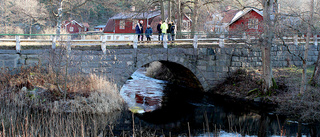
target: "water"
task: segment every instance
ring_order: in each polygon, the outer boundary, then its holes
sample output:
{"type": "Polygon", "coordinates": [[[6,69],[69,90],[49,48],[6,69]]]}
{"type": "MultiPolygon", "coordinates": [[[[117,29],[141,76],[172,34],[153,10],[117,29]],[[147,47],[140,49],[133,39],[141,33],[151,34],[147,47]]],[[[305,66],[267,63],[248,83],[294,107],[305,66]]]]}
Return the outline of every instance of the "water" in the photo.
{"type": "Polygon", "coordinates": [[[120,93],[123,98],[127,103],[130,110],[140,113],[151,112],[157,109],[161,108],[163,100],[162,99],[164,96],[163,90],[167,82],[165,81],[159,80],[145,76],[145,69],[142,68],[138,70],[131,76],[133,78],[129,80],[128,80],[121,90],[120,93]]]}
{"type": "MultiPolygon", "coordinates": [[[[132,79],[128,80],[121,90],[120,93],[123,98],[127,102],[128,106],[131,111],[124,114],[124,120],[115,128],[120,131],[126,129],[131,130],[133,118],[132,117],[131,112],[135,113],[133,117],[136,125],[143,131],[151,131],[158,135],[187,136],[245,136],[296,136],[298,132],[298,125],[296,121],[291,121],[285,117],[272,114],[272,106],[262,106],[255,104],[249,104],[237,101],[218,95],[211,96],[203,94],[199,91],[176,85],[170,84],[169,82],[152,78],[145,76],[145,69],[141,68],[132,75],[132,79]]],[[[302,135],[306,136],[317,135],[318,126],[303,124],[301,127],[302,135]]]]}

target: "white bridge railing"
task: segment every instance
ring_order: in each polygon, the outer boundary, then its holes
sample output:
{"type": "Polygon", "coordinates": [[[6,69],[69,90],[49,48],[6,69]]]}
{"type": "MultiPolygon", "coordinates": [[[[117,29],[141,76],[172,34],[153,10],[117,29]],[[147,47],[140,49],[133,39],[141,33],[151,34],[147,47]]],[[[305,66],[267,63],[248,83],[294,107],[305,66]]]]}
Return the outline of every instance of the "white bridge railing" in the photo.
{"type": "MultiPolygon", "coordinates": [[[[147,44],[151,45],[156,43],[157,45],[162,44],[164,48],[168,48],[168,43],[167,36],[165,36],[163,41],[158,41],[158,35],[152,35],[152,41],[138,41],[136,35],[95,35],[95,38],[83,35],[80,36],[80,39],[72,39],[72,35],[62,35],[59,40],[53,35],[49,37],[47,34],[47,38],[22,39],[20,35],[15,35],[14,38],[0,38],[0,46],[16,46],[17,53],[21,51],[21,46],[36,45],[52,45],[52,49],[56,48],[57,43],[67,43],[71,46],[86,46],[101,45],[101,49],[105,52],[106,47],[110,45],[131,45],[135,48],[138,48],[138,45],[147,44]]],[[[250,42],[258,41],[258,39],[245,37],[239,38],[230,38],[223,36],[225,35],[221,35],[217,38],[206,38],[202,35],[195,35],[193,39],[175,39],[173,44],[179,45],[188,44],[192,44],[195,49],[200,45],[219,45],[220,47],[224,47],[224,45],[233,44],[237,43],[238,44],[250,44],[250,42]]],[[[293,36],[295,37],[282,37],[286,44],[293,44],[297,45],[305,42],[305,37],[293,36]]],[[[311,39],[312,43],[317,46],[319,37],[312,37],[311,39]]],[[[277,38],[276,41],[281,42],[281,39],[277,38]]]]}

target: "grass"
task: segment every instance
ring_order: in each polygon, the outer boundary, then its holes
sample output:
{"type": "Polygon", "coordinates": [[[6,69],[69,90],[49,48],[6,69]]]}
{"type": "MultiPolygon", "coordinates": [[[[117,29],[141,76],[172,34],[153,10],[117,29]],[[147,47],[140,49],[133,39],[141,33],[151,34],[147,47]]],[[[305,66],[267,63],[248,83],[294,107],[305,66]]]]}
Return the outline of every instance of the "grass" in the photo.
{"type": "MultiPolygon", "coordinates": [[[[93,74],[88,76],[82,75],[75,75],[67,77],[67,84],[57,84],[65,81],[64,76],[45,70],[36,66],[31,68],[20,68],[18,73],[11,75],[12,72],[5,70],[0,74],[0,79],[1,99],[11,100],[18,105],[28,105],[49,111],[76,112],[105,113],[116,110],[121,110],[123,102],[118,92],[115,84],[108,82],[105,78],[97,76],[93,74]]],[[[16,69],[11,71],[17,71],[16,69]]]]}
{"type": "Polygon", "coordinates": [[[63,81],[65,77],[36,66],[35,67],[21,68],[17,70],[2,69],[0,75],[0,136],[83,136],[96,135],[104,129],[108,123],[116,120],[120,115],[123,109],[123,101],[118,92],[116,85],[99,76],[93,75],[86,76],[82,75],[76,75],[68,77],[66,87],[63,85],[58,86],[57,81],[63,81]],[[65,91],[67,96],[64,98],[65,91]]]}
{"type": "MultiPolygon", "coordinates": [[[[218,94],[230,96],[234,98],[247,100],[250,101],[272,104],[275,104],[279,107],[276,109],[276,113],[286,115],[298,121],[311,122],[316,122],[320,121],[320,110],[318,106],[320,105],[320,90],[318,87],[314,87],[310,85],[307,86],[307,91],[303,94],[299,93],[300,88],[302,72],[302,68],[294,66],[289,67],[279,68],[273,68],[273,75],[274,79],[277,84],[278,88],[272,88],[266,93],[262,93],[262,72],[260,68],[247,68],[244,70],[240,70],[235,73],[228,78],[226,82],[219,84],[217,89],[213,89],[212,92],[218,94]],[[258,98],[260,100],[254,100],[258,98]]],[[[307,69],[307,79],[310,79],[313,73],[314,66],[309,66],[307,69]]]]}

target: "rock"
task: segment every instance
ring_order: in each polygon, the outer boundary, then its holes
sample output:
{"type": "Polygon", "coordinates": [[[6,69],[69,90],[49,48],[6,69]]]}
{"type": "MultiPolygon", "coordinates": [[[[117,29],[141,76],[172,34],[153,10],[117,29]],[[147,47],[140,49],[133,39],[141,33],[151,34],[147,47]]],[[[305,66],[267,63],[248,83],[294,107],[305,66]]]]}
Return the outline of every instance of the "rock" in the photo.
{"type": "Polygon", "coordinates": [[[26,93],[27,92],[27,88],[26,87],[22,87],[21,90],[21,92],[26,93]]]}
{"type": "Polygon", "coordinates": [[[257,102],[261,102],[261,97],[258,97],[253,99],[255,100],[253,101],[257,102]]]}

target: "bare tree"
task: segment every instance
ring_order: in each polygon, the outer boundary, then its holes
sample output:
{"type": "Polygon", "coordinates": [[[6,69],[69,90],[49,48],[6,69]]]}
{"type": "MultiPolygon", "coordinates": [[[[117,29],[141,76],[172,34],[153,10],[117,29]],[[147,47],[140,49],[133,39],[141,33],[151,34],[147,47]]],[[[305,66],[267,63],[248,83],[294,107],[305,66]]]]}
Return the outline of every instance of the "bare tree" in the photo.
{"type": "Polygon", "coordinates": [[[271,56],[271,47],[273,42],[274,34],[274,29],[272,24],[271,15],[273,8],[273,6],[274,0],[262,0],[263,8],[263,19],[264,25],[263,23],[264,32],[262,42],[262,60],[264,87],[264,92],[267,92],[272,86],[272,75],[271,56]]]}
{"type": "Polygon", "coordinates": [[[4,0],[6,1],[2,1],[0,11],[1,15],[0,15],[2,18],[0,19],[4,28],[4,33],[16,33],[8,30],[14,29],[19,26],[19,27],[24,28],[24,31],[27,32],[29,31],[29,34],[32,34],[32,29],[33,25],[37,24],[41,26],[45,25],[45,18],[47,17],[47,13],[48,13],[43,4],[39,3],[38,0],[4,0]]]}
{"type": "MultiPolygon", "coordinates": [[[[315,86],[319,85],[320,69],[320,51],[319,49],[318,56],[317,61],[316,61],[314,70],[311,80],[310,79],[310,84],[313,86],[315,86]]],[[[315,28],[314,38],[318,38],[317,37],[319,30],[320,26],[319,28],[319,23],[312,22],[312,24],[317,25],[313,28],[315,28]]],[[[318,4],[320,3],[314,3],[314,6],[312,7],[319,7],[319,5],[318,4]]],[[[319,9],[315,9],[318,11],[315,13],[319,13],[319,9]]],[[[317,14],[318,16],[320,15],[318,14],[317,14]]],[[[317,43],[316,45],[318,45],[317,43]]]]}
{"type": "Polygon", "coordinates": [[[309,46],[311,34],[311,29],[313,22],[314,3],[314,0],[310,0],[310,15],[307,21],[307,35],[305,47],[304,57],[302,61],[303,61],[303,70],[301,84],[300,90],[300,94],[303,94],[307,89],[307,75],[306,75],[308,56],[309,46]]]}

